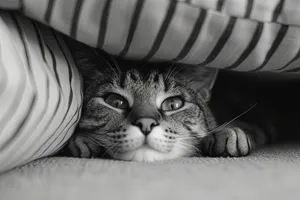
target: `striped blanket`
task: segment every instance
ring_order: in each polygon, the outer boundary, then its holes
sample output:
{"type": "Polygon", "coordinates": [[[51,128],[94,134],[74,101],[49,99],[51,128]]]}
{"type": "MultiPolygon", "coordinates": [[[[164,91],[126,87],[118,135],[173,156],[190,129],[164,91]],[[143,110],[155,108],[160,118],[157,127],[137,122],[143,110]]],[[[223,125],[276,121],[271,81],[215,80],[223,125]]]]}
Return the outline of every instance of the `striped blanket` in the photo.
{"type": "Polygon", "coordinates": [[[136,0],[0,0],[0,67],[0,172],[24,164],[32,160],[52,154],[63,146],[74,130],[80,116],[82,98],[80,76],[59,33],[65,34],[91,46],[101,48],[111,54],[132,59],[140,59],[150,61],[161,60],[243,71],[269,71],[297,73],[300,69],[300,1],[294,0],[136,0]]]}

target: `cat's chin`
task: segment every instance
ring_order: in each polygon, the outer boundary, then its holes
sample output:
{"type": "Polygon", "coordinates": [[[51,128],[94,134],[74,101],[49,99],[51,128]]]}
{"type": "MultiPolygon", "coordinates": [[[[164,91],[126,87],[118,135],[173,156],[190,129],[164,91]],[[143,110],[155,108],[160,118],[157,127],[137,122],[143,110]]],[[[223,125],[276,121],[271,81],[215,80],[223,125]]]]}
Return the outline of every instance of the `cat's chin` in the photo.
{"type": "Polygon", "coordinates": [[[167,153],[164,153],[156,150],[147,145],[144,145],[134,150],[121,153],[113,155],[115,159],[130,161],[147,162],[151,162],[167,160],[175,159],[180,157],[187,156],[189,155],[183,155],[183,152],[179,152],[175,150],[172,151],[167,153]]]}

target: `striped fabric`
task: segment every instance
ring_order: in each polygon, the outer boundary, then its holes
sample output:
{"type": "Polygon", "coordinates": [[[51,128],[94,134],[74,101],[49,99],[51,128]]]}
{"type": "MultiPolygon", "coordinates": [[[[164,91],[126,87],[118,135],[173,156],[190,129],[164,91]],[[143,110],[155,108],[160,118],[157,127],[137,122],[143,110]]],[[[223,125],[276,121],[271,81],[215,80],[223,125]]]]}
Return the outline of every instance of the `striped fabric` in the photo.
{"type": "Polygon", "coordinates": [[[155,60],[168,60],[192,64],[196,64],[220,68],[224,68],[242,71],[257,71],[298,72],[300,64],[300,11],[300,0],[100,0],[1,0],[0,7],[19,10],[27,16],[49,25],[55,29],[91,46],[101,48],[112,54],[134,59],[155,60]]]}
{"type": "Polygon", "coordinates": [[[91,46],[101,48],[114,55],[128,58],[152,61],[163,60],[243,71],[259,71],[296,72],[300,71],[300,0],[294,0],[0,0],[0,36],[0,172],[41,157],[49,155],[58,150],[72,134],[80,116],[82,100],[80,77],[71,57],[58,33],[44,26],[12,12],[17,10],[24,15],[49,26],[60,32],[72,37],[91,46]]]}
{"type": "Polygon", "coordinates": [[[72,134],[80,116],[82,100],[81,87],[81,79],[66,48],[59,35],[47,27],[39,25],[32,21],[13,13],[0,11],[0,172],[4,171],[13,167],[21,165],[35,159],[49,155],[61,148],[66,141],[72,134]]]}

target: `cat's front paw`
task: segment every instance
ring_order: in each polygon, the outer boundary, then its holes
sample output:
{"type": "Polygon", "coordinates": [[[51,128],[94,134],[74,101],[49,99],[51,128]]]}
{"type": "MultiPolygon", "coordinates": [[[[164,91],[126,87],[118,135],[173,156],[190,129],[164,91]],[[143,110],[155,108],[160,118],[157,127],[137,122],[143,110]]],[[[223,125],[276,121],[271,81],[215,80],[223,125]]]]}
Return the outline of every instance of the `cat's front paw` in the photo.
{"type": "Polygon", "coordinates": [[[241,129],[237,127],[233,127],[231,128],[225,128],[221,130],[211,134],[204,139],[202,145],[202,152],[204,156],[217,157],[237,157],[246,156],[251,153],[252,149],[252,146],[250,136],[241,129]]]}
{"type": "Polygon", "coordinates": [[[84,137],[78,136],[74,136],[70,139],[69,144],[69,149],[72,155],[72,156],[77,157],[85,158],[96,157],[100,150],[100,148],[94,145],[84,137]]]}

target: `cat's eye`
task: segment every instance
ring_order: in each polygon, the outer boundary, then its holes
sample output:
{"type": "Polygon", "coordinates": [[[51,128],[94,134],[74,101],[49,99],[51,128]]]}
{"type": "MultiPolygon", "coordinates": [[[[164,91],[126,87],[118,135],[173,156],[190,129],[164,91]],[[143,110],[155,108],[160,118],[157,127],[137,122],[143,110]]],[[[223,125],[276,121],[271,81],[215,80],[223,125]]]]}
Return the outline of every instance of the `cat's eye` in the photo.
{"type": "Polygon", "coordinates": [[[183,107],[184,106],[184,102],[181,97],[176,96],[174,97],[170,97],[163,101],[162,106],[161,104],[161,109],[164,111],[172,111],[177,110],[183,107]]]}
{"type": "Polygon", "coordinates": [[[129,108],[129,104],[127,100],[123,97],[120,95],[113,93],[109,93],[111,94],[106,95],[104,99],[105,102],[111,106],[119,109],[125,110],[129,108]]]}

